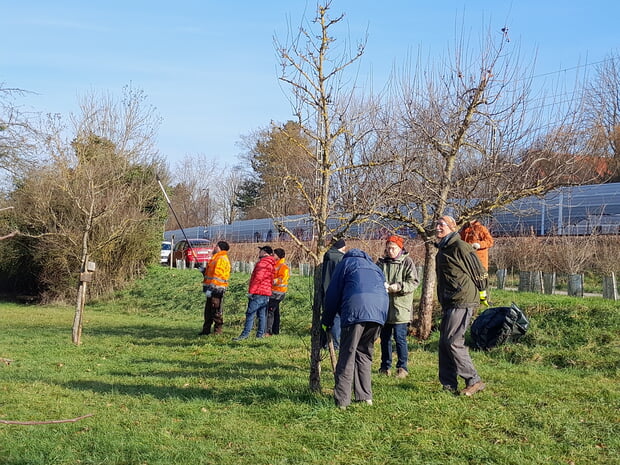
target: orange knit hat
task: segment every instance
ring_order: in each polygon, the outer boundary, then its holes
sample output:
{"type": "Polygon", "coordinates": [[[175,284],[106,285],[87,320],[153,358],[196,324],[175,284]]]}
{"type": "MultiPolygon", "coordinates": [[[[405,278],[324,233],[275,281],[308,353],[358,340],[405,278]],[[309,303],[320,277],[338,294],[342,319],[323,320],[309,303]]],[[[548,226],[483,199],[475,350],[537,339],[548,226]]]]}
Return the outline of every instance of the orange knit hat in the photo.
{"type": "Polygon", "coordinates": [[[400,248],[402,249],[404,245],[404,240],[402,237],[394,235],[392,235],[387,238],[386,243],[387,243],[391,242],[396,244],[400,248]]]}

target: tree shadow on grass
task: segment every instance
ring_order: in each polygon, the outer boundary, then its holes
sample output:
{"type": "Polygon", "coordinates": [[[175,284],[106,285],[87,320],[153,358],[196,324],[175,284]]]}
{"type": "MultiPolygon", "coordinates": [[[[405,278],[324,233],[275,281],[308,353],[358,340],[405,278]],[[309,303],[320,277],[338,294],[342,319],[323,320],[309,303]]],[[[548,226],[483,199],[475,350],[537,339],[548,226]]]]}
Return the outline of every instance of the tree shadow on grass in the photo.
{"type": "Polygon", "coordinates": [[[197,331],[192,331],[188,329],[177,326],[163,327],[159,324],[155,325],[126,325],[104,326],[93,326],[84,330],[85,336],[96,337],[116,337],[121,338],[130,337],[133,339],[132,343],[149,345],[156,342],[158,345],[175,346],[188,346],[195,345],[197,341],[196,337],[197,331]]]}
{"type": "Polygon", "coordinates": [[[243,381],[259,379],[279,380],[290,377],[292,372],[302,376],[306,374],[299,366],[292,364],[271,363],[267,364],[244,362],[236,362],[229,364],[220,362],[188,361],[154,359],[132,360],[132,370],[108,372],[109,376],[123,377],[150,376],[164,379],[185,378],[197,378],[204,379],[208,382],[212,380],[236,383],[243,381]],[[172,368],[160,370],[152,370],[153,365],[159,366],[163,363],[169,363],[172,368]]]}
{"type": "Polygon", "coordinates": [[[296,403],[316,403],[317,397],[301,384],[289,385],[284,384],[280,381],[269,379],[258,385],[246,386],[242,385],[228,384],[227,387],[213,386],[198,387],[194,386],[159,386],[147,383],[134,384],[122,383],[111,383],[89,380],[68,382],[62,385],[67,388],[84,391],[90,391],[99,395],[122,395],[138,397],[150,396],[158,400],[175,399],[186,401],[193,401],[199,399],[221,403],[236,403],[247,405],[258,403],[272,404],[275,402],[288,401],[296,403]]]}

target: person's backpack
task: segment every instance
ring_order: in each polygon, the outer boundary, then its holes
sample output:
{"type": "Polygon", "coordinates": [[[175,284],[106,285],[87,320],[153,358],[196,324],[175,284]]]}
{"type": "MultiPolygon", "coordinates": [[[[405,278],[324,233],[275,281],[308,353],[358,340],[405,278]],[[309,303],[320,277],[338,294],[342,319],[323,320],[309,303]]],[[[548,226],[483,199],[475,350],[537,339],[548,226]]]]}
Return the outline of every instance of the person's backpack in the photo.
{"type": "Polygon", "coordinates": [[[471,327],[471,335],[475,349],[488,350],[492,348],[503,344],[510,341],[516,341],[526,333],[529,325],[528,319],[514,302],[510,307],[494,307],[484,310],[474,321],[471,327]]]}

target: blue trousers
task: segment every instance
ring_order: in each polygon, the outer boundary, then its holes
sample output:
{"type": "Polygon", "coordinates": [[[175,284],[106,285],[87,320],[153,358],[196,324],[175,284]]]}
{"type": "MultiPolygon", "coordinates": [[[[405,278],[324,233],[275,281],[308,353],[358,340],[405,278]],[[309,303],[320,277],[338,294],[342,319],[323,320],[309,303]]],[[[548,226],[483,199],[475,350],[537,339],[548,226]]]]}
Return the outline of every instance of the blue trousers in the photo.
{"type": "Polygon", "coordinates": [[[246,316],[244,329],[239,337],[243,339],[248,337],[253,327],[255,318],[258,314],[258,325],[256,335],[257,339],[264,336],[266,328],[266,322],[267,308],[269,300],[268,296],[259,295],[255,294],[251,294],[249,298],[248,305],[246,312],[246,316]]]}
{"type": "Polygon", "coordinates": [[[390,369],[392,365],[392,353],[393,349],[392,340],[392,335],[396,346],[397,360],[396,368],[402,368],[408,371],[408,354],[407,331],[407,323],[400,323],[398,324],[385,324],[382,329],[380,334],[381,342],[381,369],[386,370],[390,369]]]}

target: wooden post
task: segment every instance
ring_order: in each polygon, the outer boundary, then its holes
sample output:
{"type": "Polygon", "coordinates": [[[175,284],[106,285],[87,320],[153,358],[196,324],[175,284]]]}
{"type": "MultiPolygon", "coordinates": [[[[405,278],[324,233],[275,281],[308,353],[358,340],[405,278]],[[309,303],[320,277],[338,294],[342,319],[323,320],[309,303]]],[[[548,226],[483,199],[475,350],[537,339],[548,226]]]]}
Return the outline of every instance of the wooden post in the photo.
{"type": "Polygon", "coordinates": [[[72,340],[74,344],[79,345],[81,344],[81,338],[83,323],[83,318],[87,287],[87,282],[92,282],[96,266],[94,262],[86,261],[84,268],[85,268],[80,274],[80,282],[78,288],[77,302],[72,331],[72,340]]]}

